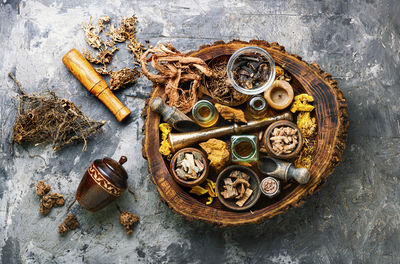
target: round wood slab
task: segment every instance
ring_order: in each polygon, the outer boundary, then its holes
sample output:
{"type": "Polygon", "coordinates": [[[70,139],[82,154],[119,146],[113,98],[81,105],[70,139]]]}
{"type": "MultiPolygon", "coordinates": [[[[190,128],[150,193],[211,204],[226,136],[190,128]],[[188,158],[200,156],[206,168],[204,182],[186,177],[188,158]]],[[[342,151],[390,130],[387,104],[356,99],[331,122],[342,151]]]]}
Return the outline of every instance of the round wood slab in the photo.
{"type": "Polygon", "coordinates": [[[267,218],[271,218],[286,211],[292,207],[298,207],[303,203],[305,198],[318,190],[325,182],[327,177],[340,162],[346,145],[348,122],[346,110],[347,104],[342,92],[337,86],[337,82],[331,78],[331,75],[321,70],[316,63],[309,64],[303,61],[300,56],[286,52],[284,47],[275,42],[271,43],[259,40],[252,40],[248,42],[234,40],[228,43],[219,40],[212,45],[201,46],[199,50],[188,53],[192,56],[199,57],[206,61],[222,55],[230,55],[240,48],[251,45],[258,46],[267,50],[278,65],[291,74],[293,86],[295,91],[308,93],[314,97],[315,112],[318,124],[318,140],[315,157],[310,170],[312,179],[305,185],[297,185],[277,201],[266,203],[265,207],[258,207],[250,212],[236,212],[223,208],[217,208],[206,205],[193,197],[179,186],[173,179],[161,155],[158,150],[160,145],[160,137],[159,130],[160,116],[149,109],[148,102],[154,98],[163,94],[163,88],[155,84],[152,93],[143,111],[143,116],[145,120],[143,131],[145,135],[143,142],[143,156],[147,159],[152,181],[156,186],[161,198],[176,212],[190,219],[197,219],[225,226],[257,223],[267,218]]]}

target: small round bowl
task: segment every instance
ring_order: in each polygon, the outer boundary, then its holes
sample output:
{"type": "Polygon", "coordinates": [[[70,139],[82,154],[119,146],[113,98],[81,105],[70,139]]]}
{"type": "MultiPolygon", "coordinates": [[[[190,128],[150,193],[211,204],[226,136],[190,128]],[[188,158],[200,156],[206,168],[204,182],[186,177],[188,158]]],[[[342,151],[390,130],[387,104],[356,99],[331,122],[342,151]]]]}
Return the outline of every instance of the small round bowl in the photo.
{"type": "Polygon", "coordinates": [[[208,175],[209,171],[209,165],[206,157],[204,153],[201,151],[197,149],[193,148],[184,148],[175,153],[171,160],[170,164],[170,168],[171,174],[174,180],[180,185],[186,187],[194,187],[194,186],[202,184],[206,179],[208,175]],[[176,173],[175,171],[176,163],[177,158],[180,153],[185,153],[188,152],[197,152],[201,154],[202,158],[202,162],[204,165],[204,169],[201,175],[195,180],[184,180],[179,177],[176,173]]]}
{"type": "Polygon", "coordinates": [[[247,210],[253,206],[257,202],[260,197],[261,193],[260,187],[260,181],[257,175],[253,170],[248,167],[243,166],[239,165],[231,165],[220,172],[217,178],[216,183],[216,188],[217,196],[219,200],[223,205],[232,210],[238,211],[242,211],[247,210]],[[232,199],[225,199],[220,193],[224,191],[224,179],[229,176],[231,172],[237,170],[238,170],[243,172],[250,176],[249,183],[251,188],[253,192],[249,199],[246,201],[242,207],[238,206],[235,202],[238,200],[232,199]]]}
{"type": "Polygon", "coordinates": [[[249,95],[254,95],[259,94],[263,92],[269,88],[272,84],[275,78],[276,72],[275,63],[271,55],[265,50],[261,48],[254,46],[249,46],[240,49],[235,52],[230,58],[227,65],[227,73],[228,79],[232,85],[238,92],[249,95]],[[239,85],[235,80],[233,76],[233,68],[236,62],[240,57],[245,56],[250,54],[259,56],[264,58],[269,68],[269,72],[265,78],[266,79],[264,84],[258,87],[254,87],[251,89],[247,89],[239,85]]]}
{"type": "Polygon", "coordinates": [[[274,123],[268,127],[264,135],[263,142],[266,147],[268,153],[272,156],[279,159],[290,159],[295,157],[298,156],[298,155],[302,148],[303,142],[303,138],[301,132],[297,126],[293,122],[285,120],[281,120],[274,123]],[[290,127],[297,130],[298,139],[298,143],[296,147],[291,153],[285,154],[284,153],[280,154],[277,153],[273,150],[271,142],[269,139],[271,136],[273,129],[279,127],[283,127],[281,126],[290,127]]]}

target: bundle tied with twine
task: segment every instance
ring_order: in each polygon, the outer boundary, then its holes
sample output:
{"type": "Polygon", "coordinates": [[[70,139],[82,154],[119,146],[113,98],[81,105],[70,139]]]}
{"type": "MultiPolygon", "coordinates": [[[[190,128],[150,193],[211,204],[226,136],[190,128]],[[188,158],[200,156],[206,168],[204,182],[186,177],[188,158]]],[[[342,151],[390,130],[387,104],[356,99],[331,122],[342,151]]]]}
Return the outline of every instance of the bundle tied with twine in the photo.
{"type": "Polygon", "coordinates": [[[20,84],[13,74],[9,72],[9,77],[15,82],[19,89],[20,94],[19,99],[18,115],[13,128],[12,139],[12,147],[15,142],[20,143],[31,143],[38,145],[43,143],[52,142],[52,146],[54,151],[61,149],[66,145],[77,140],[82,140],[84,144],[82,151],[85,151],[87,146],[87,138],[96,133],[105,123],[105,121],[100,122],[88,119],[81,110],[68,100],[59,98],[53,91],[43,95],[30,94],[26,94],[23,90],[20,84]]]}

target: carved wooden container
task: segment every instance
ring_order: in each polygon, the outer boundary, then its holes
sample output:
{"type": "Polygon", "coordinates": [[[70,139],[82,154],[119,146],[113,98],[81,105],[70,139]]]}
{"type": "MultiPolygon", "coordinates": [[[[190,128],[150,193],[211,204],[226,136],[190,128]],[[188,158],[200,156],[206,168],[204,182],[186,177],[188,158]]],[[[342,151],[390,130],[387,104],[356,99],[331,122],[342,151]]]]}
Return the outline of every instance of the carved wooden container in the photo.
{"type": "MultiPolygon", "coordinates": [[[[200,57],[207,62],[219,56],[229,56],[239,49],[248,45],[257,46],[265,49],[271,54],[277,65],[281,67],[292,76],[292,87],[298,93],[306,92],[314,97],[315,114],[318,125],[318,131],[316,151],[310,171],[311,177],[310,181],[304,185],[292,183],[282,190],[280,194],[272,199],[262,197],[250,211],[242,212],[232,211],[223,206],[217,201],[210,205],[206,205],[204,201],[191,194],[176,183],[172,177],[164,160],[158,150],[160,143],[160,136],[158,126],[160,122],[159,114],[152,112],[147,103],[142,114],[145,119],[143,130],[145,136],[143,143],[143,156],[147,159],[152,181],[156,186],[161,198],[176,212],[190,219],[196,219],[217,224],[223,226],[257,223],[267,218],[271,218],[292,208],[300,206],[306,197],[317,191],[325,182],[328,177],[341,160],[346,144],[348,121],[346,110],[347,104],[342,92],[337,86],[337,82],[332,79],[331,75],[321,70],[316,63],[309,64],[303,61],[300,56],[286,52],[284,47],[278,44],[259,40],[252,40],[248,42],[234,40],[228,43],[219,40],[212,45],[201,46],[199,50],[188,53],[192,56],[200,57]]],[[[150,101],[156,97],[163,95],[163,87],[154,85],[150,101]]]]}

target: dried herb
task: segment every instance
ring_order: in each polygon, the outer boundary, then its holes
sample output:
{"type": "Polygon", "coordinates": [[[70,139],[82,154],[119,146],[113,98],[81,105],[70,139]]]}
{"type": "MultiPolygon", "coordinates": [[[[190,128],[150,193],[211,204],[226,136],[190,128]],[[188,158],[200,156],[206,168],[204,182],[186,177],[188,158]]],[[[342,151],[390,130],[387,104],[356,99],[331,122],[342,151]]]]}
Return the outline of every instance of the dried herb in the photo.
{"type": "Polygon", "coordinates": [[[297,158],[294,163],[295,167],[298,168],[305,168],[310,169],[312,164],[313,158],[313,156],[315,152],[315,145],[316,143],[312,140],[310,140],[306,138],[303,138],[304,141],[302,150],[297,158]]]}
{"type": "Polygon", "coordinates": [[[189,152],[183,152],[179,153],[176,160],[176,164],[175,171],[178,177],[184,180],[195,180],[199,178],[203,172],[205,167],[203,163],[203,159],[202,155],[198,152],[191,152],[187,151],[189,152]]]}
{"type": "Polygon", "coordinates": [[[40,205],[40,213],[44,214],[42,215],[46,215],[50,212],[53,207],[60,207],[64,205],[65,203],[63,196],[57,193],[50,193],[42,197],[40,205]]]}
{"type": "Polygon", "coordinates": [[[133,68],[125,68],[125,67],[115,72],[111,72],[110,77],[111,75],[110,84],[110,89],[112,90],[116,90],[129,84],[131,84],[135,82],[140,75],[140,73],[137,69],[133,68]]]}
{"type": "Polygon", "coordinates": [[[111,63],[114,55],[115,51],[120,50],[116,46],[116,42],[122,43],[128,40],[127,47],[132,53],[136,64],[138,64],[141,56],[144,50],[144,45],[137,41],[135,34],[136,34],[136,28],[137,18],[134,16],[123,19],[118,27],[112,24],[107,28],[105,28],[105,24],[110,23],[110,17],[106,16],[102,16],[98,21],[98,27],[96,28],[91,22],[91,17],[88,23],[83,23],[83,27],[85,34],[87,43],[93,48],[98,50],[97,55],[92,55],[90,51],[84,51],[83,54],[88,61],[97,64],[102,64],[103,66],[95,69],[99,74],[111,76],[110,85],[111,90],[116,90],[130,84],[134,83],[140,75],[140,73],[137,68],[125,68],[115,71],[107,68],[107,65],[111,63]],[[106,36],[104,40],[100,35],[103,31],[106,36]]]}
{"type": "Polygon", "coordinates": [[[72,102],[59,98],[52,92],[42,95],[30,94],[26,94],[22,89],[20,84],[10,72],[9,75],[16,83],[20,90],[18,114],[16,121],[13,128],[12,143],[16,142],[20,144],[25,143],[41,144],[47,142],[52,142],[53,150],[58,150],[70,143],[77,140],[84,140],[83,152],[86,150],[87,142],[87,138],[96,133],[106,122],[98,122],[87,118],[80,109],[75,106],[72,102]]]}
{"type": "Polygon", "coordinates": [[[76,217],[76,216],[71,213],[69,213],[66,217],[64,221],[59,225],[58,229],[58,233],[60,234],[64,234],[69,231],[78,228],[80,225],[76,217]]]}
{"type": "Polygon", "coordinates": [[[50,189],[50,185],[41,180],[42,181],[38,181],[35,186],[35,190],[37,195],[41,197],[42,196],[49,192],[51,188],[50,189]]]}
{"type": "Polygon", "coordinates": [[[246,119],[243,111],[239,109],[235,109],[228,106],[225,106],[218,103],[217,104],[216,102],[215,107],[222,117],[226,120],[232,122],[230,121],[238,122],[247,123],[247,121],[246,119]]]}
{"type": "Polygon", "coordinates": [[[121,225],[125,228],[127,235],[129,235],[133,232],[133,228],[132,230],[134,224],[139,221],[139,217],[137,215],[130,213],[126,211],[122,211],[120,215],[120,221],[121,225]]]}
{"type": "Polygon", "coordinates": [[[247,200],[252,196],[253,190],[249,187],[251,187],[249,182],[250,176],[243,172],[238,170],[234,170],[236,171],[232,171],[228,177],[224,179],[224,191],[221,192],[221,195],[226,199],[237,199],[236,204],[241,207],[242,207],[247,200]]]}
{"type": "Polygon", "coordinates": [[[258,88],[265,84],[268,79],[269,74],[271,70],[265,58],[260,56],[248,54],[244,56],[239,56],[236,60],[232,68],[233,77],[236,83],[242,87],[249,90],[258,88]]]}
{"type": "Polygon", "coordinates": [[[227,77],[226,71],[227,69],[227,60],[222,60],[218,61],[209,63],[209,65],[214,74],[211,77],[205,78],[204,84],[206,89],[205,93],[208,94],[215,100],[219,103],[232,106],[238,105],[244,103],[248,99],[248,95],[240,93],[233,88],[227,77]]]}
{"type": "Polygon", "coordinates": [[[297,146],[298,144],[298,130],[287,126],[283,126],[278,128],[274,128],[271,134],[271,136],[269,140],[271,140],[272,148],[275,152],[277,156],[283,153],[287,154],[293,152],[297,146]]]}
{"type": "Polygon", "coordinates": [[[189,112],[197,101],[198,95],[198,89],[202,75],[210,76],[212,75],[212,71],[202,59],[186,55],[181,53],[175,48],[172,45],[159,43],[156,47],[149,49],[145,52],[143,54],[140,60],[142,73],[150,80],[155,83],[165,85],[165,93],[167,96],[167,105],[176,107],[185,114],[189,112]],[[148,67],[149,62],[153,68],[158,71],[158,74],[151,73],[148,67]]]}
{"type": "Polygon", "coordinates": [[[230,154],[227,143],[224,142],[224,141],[213,138],[205,142],[203,142],[199,144],[202,149],[208,154],[208,158],[210,161],[210,166],[214,168],[217,172],[222,170],[225,166],[225,165],[229,163],[230,159],[230,154]]]}

